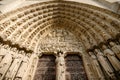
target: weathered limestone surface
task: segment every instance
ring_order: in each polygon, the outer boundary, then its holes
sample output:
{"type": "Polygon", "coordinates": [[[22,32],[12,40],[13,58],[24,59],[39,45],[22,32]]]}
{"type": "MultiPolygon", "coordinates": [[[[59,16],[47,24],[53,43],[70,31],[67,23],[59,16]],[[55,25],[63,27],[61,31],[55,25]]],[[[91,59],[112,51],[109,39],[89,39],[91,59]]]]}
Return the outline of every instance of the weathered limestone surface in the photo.
{"type": "MultiPolygon", "coordinates": [[[[0,15],[0,80],[4,79],[5,80],[10,79],[21,80],[33,80],[33,79],[39,58],[39,56],[43,55],[43,53],[48,55],[52,54],[54,56],[56,51],[61,50],[66,53],[63,54],[65,55],[76,52],[76,54],[78,54],[82,55],[82,59],[84,63],[85,70],[89,80],[97,80],[101,79],[102,80],[106,79],[106,77],[110,80],[116,80],[116,78],[119,78],[119,73],[120,69],[119,50],[118,48],[120,44],[120,38],[117,36],[120,36],[120,16],[110,11],[104,9],[89,5],[81,3],[72,2],[66,1],[51,1],[53,2],[49,2],[39,3],[28,6],[9,12],[5,14],[0,15]],[[112,39],[115,44],[112,43],[108,44],[112,39]],[[90,50],[94,54],[89,55],[90,50]],[[105,46],[101,47],[104,43],[105,46]]],[[[60,53],[60,55],[56,57],[56,67],[57,65],[56,78],[58,80],[65,80],[65,60],[64,62],[65,57],[63,57],[60,53]]]]}
{"type": "Polygon", "coordinates": [[[105,78],[100,66],[97,60],[97,58],[94,54],[93,52],[89,52],[89,56],[90,54],[92,61],[91,59],[93,67],[95,75],[96,75],[96,80],[97,78],[101,80],[105,80],[105,78]]]}
{"type": "Polygon", "coordinates": [[[116,71],[120,71],[120,62],[115,56],[114,52],[109,49],[104,45],[103,44],[103,48],[102,46],[104,54],[106,55],[112,65],[116,71]]]}
{"type": "Polygon", "coordinates": [[[108,43],[110,44],[112,50],[119,59],[120,59],[120,45],[117,44],[113,42],[108,43]]]}
{"type": "Polygon", "coordinates": [[[56,80],[66,80],[65,76],[66,72],[65,74],[66,69],[65,64],[64,54],[60,52],[59,52],[56,57],[56,80]]]}
{"type": "Polygon", "coordinates": [[[98,60],[103,68],[104,68],[105,72],[110,76],[108,77],[114,78],[115,76],[113,68],[111,67],[106,58],[105,58],[103,53],[102,52],[101,53],[99,49],[95,49],[95,51],[97,55],[96,55],[98,59],[98,60]]]}

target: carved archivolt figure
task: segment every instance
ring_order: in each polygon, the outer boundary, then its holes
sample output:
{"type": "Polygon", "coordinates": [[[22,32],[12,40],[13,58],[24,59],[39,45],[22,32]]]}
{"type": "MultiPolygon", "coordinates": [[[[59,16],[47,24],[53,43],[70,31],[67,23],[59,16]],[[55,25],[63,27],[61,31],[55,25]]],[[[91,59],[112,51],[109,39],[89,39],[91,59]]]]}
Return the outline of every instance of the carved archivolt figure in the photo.
{"type": "Polygon", "coordinates": [[[64,56],[61,52],[57,54],[59,55],[56,56],[56,72],[57,70],[56,75],[56,80],[65,80],[65,63],[64,56]]]}
{"type": "Polygon", "coordinates": [[[95,49],[95,51],[97,55],[97,57],[101,65],[104,69],[107,74],[112,78],[112,77],[116,77],[114,75],[114,72],[112,68],[108,62],[107,61],[103,54],[99,49],[95,49]]]}
{"type": "Polygon", "coordinates": [[[96,79],[97,78],[100,80],[105,80],[104,76],[101,69],[99,64],[97,60],[97,58],[94,54],[93,52],[89,52],[90,57],[91,55],[92,64],[93,62],[92,66],[93,64],[93,69],[95,70],[94,74],[96,75],[96,79]]]}
{"type": "Polygon", "coordinates": [[[102,48],[104,51],[103,50],[104,53],[107,57],[112,65],[116,71],[120,71],[120,62],[119,61],[115,56],[114,52],[112,50],[108,49],[106,45],[103,45],[102,48]]]}
{"type": "Polygon", "coordinates": [[[117,43],[112,42],[108,43],[113,47],[111,48],[112,50],[119,59],[120,59],[120,45],[115,44],[117,43]]]}

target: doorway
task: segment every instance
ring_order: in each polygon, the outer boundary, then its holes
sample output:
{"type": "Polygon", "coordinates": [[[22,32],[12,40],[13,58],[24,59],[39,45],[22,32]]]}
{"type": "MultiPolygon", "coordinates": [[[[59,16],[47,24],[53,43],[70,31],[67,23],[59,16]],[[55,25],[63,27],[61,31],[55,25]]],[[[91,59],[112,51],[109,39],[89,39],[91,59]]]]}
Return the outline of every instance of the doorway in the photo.
{"type": "Polygon", "coordinates": [[[82,57],[81,57],[76,54],[69,54],[65,57],[66,65],[66,80],[88,80],[87,77],[86,73],[85,72],[84,65],[83,64],[82,57]]]}
{"type": "Polygon", "coordinates": [[[36,72],[34,78],[34,80],[55,80],[55,76],[56,78],[55,73],[55,56],[51,55],[43,55],[43,56],[39,58],[39,62],[38,63],[36,72]]]}

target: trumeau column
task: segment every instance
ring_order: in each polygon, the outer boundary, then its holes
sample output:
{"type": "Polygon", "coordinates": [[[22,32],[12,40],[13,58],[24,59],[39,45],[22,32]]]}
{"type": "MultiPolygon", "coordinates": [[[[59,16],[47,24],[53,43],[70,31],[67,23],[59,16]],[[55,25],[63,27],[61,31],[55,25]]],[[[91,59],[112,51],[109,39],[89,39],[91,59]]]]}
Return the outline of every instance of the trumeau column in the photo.
{"type": "Polygon", "coordinates": [[[35,71],[37,67],[38,60],[38,56],[34,53],[33,53],[30,58],[29,61],[29,65],[26,72],[25,73],[24,78],[23,76],[23,80],[33,80],[33,79],[35,72],[35,71]]]}
{"type": "Polygon", "coordinates": [[[65,69],[66,71],[65,63],[64,54],[62,52],[58,52],[56,56],[56,80],[65,80],[66,79],[65,76],[65,69]]]}

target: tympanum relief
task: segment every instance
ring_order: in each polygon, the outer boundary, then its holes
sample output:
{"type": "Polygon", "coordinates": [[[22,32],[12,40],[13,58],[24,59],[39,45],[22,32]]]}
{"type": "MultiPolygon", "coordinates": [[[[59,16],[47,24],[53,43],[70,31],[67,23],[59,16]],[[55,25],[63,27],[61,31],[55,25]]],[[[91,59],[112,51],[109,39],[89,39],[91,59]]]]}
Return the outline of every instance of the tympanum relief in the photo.
{"type": "Polygon", "coordinates": [[[61,51],[72,52],[82,52],[82,45],[80,41],[75,37],[75,35],[64,29],[58,28],[54,30],[50,33],[44,38],[40,41],[39,46],[38,48],[41,53],[42,51],[45,52],[54,52],[59,50],[60,48],[61,51]]]}

